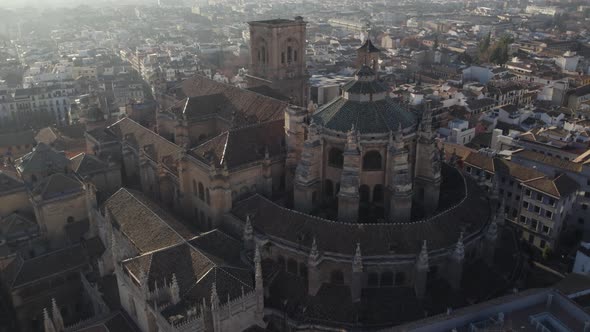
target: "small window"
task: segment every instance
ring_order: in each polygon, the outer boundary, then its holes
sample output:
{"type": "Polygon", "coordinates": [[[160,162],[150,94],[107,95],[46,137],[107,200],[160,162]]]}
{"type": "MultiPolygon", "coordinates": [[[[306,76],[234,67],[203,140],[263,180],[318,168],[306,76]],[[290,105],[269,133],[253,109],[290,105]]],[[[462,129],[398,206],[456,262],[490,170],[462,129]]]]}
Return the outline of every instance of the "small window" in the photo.
{"type": "Polygon", "coordinates": [[[545,240],[541,240],[539,246],[540,244],[540,248],[545,248],[546,244],[546,241],[545,240]]]}
{"type": "Polygon", "coordinates": [[[554,206],[555,204],[555,199],[551,198],[549,200],[549,205],[554,206]]]}
{"type": "Polygon", "coordinates": [[[534,210],[535,213],[540,213],[540,207],[538,206],[534,206],[533,210],[534,210]]]}
{"type": "Polygon", "coordinates": [[[543,233],[548,234],[550,233],[550,228],[548,226],[544,225],[543,224],[542,231],[543,233]]]}
{"type": "Polygon", "coordinates": [[[529,233],[528,242],[532,244],[534,241],[534,237],[531,233],[530,235],[529,233]]]}
{"type": "Polygon", "coordinates": [[[550,211],[547,211],[546,209],[545,213],[545,217],[549,218],[547,219],[552,219],[553,215],[554,214],[550,211]]]}
{"type": "Polygon", "coordinates": [[[525,192],[526,195],[530,197],[531,197],[532,193],[533,192],[529,189],[526,189],[525,192]]]}
{"type": "Polygon", "coordinates": [[[523,207],[526,209],[528,209],[529,205],[529,203],[525,201],[523,203],[523,207]]]}
{"type": "Polygon", "coordinates": [[[527,224],[526,223],[527,218],[524,216],[520,216],[520,222],[527,224]]]}
{"type": "Polygon", "coordinates": [[[531,225],[530,225],[532,229],[536,230],[537,229],[538,221],[535,219],[531,219],[531,225]]]}
{"type": "Polygon", "coordinates": [[[332,167],[338,168],[342,168],[343,166],[343,151],[337,148],[333,148],[329,150],[328,161],[328,165],[332,167]]]}
{"type": "Polygon", "coordinates": [[[364,155],[363,160],[363,170],[369,170],[367,171],[376,170],[381,170],[382,168],[382,159],[381,154],[377,151],[369,151],[364,155]]]}

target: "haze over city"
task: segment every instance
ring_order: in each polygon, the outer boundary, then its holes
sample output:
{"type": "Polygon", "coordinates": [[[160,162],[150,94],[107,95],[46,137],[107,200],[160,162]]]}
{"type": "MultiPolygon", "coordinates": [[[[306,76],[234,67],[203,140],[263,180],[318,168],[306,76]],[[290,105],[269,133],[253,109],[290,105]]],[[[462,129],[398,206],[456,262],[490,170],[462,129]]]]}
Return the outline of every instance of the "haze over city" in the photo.
{"type": "Polygon", "coordinates": [[[590,5],[587,0],[371,0],[281,1],[237,0],[0,0],[0,332],[375,331],[590,331],[590,5]]]}

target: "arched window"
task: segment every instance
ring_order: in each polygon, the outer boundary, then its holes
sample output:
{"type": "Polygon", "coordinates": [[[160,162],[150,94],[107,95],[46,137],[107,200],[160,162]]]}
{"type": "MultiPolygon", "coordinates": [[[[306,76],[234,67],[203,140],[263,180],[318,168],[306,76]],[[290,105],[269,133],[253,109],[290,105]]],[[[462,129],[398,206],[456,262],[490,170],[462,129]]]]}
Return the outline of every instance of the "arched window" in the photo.
{"type": "Polygon", "coordinates": [[[192,191],[194,196],[197,196],[198,195],[198,191],[196,181],[194,180],[192,180],[192,191]]]}
{"type": "Polygon", "coordinates": [[[384,196],[383,186],[379,184],[376,184],[373,190],[373,202],[383,202],[383,194],[384,196]]]}
{"type": "Polygon", "coordinates": [[[332,181],[328,179],[329,180],[325,180],[325,185],[324,192],[326,197],[333,197],[334,194],[334,190],[332,181]]]}
{"type": "Polygon", "coordinates": [[[293,57],[293,61],[296,62],[298,61],[298,54],[297,50],[294,50],[293,57]]]}
{"type": "Polygon", "coordinates": [[[299,266],[299,272],[300,276],[304,279],[307,279],[308,275],[308,271],[307,266],[305,263],[300,263],[299,266]]]}
{"type": "Polygon", "coordinates": [[[298,262],[291,258],[289,258],[287,262],[287,272],[294,274],[297,274],[297,270],[298,262]]]}
{"type": "Polygon", "coordinates": [[[397,272],[395,275],[395,285],[397,286],[404,285],[406,280],[405,274],[402,272],[397,272]]]}
{"type": "Polygon", "coordinates": [[[198,187],[198,191],[199,199],[203,201],[205,200],[205,195],[203,183],[199,182],[198,187]]]}
{"type": "Polygon", "coordinates": [[[382,168],[382,159],[381,154],[377,151],[370,151],[365,154],[363,158],[363,170],[381,170],[382,168]]]}
{"type": "Polygon", "coordinates": [[[266,47],[264,46],[262,46],[262,63],[266,63],[266,47]]]}
{"type": "Polygon", "coordinates": [[[379,277],[378,273],[376,273],[372,272],[374,273],[369,273],[368,278],[368,286],[371,287],[378,287],[379,283],[379,277]]]}
{"type": "Polygon", "coordinates": [[[210,192],[209,188],[206,188],[206,194],[205,196],[206,200],[206,204],[209,205],[210,203],[210,192]]]}
{"type": "Polygon", "coordinates": [[[331,148],[329,152],[328,159],[328,165],[332,167],[338,168],[342,168],[343,166],[343,151],[337,148],[331,148]]]}
{"type": "Polygon", "coordinates": [[[368,203],[370,200],[370,190],[369,186],[365,185],[361,185],[359,189],[359,195],[361,204],[362,203],[368,203]]]}
{"type": "Polygon", "coordinates": [[[330,281],[331,283],[336,284],[344,284],[344,279],[343,272],[340,270],[335,270],[331,272],[330,281]]]}
{"type": "Polygon", "coordinates": [[[292,52],[292,48],[290,45],[287,49],[287,62],[290,63],[292,62],[292,58],[293,54],[292,52]]]}
{"type": "Polygon", "coordinates": [[[381,287],[389,287],[393,286],[394,278],[393,272],[389,271],[385,271],[381,273],[381,284],[380,282],[381,287]]]}

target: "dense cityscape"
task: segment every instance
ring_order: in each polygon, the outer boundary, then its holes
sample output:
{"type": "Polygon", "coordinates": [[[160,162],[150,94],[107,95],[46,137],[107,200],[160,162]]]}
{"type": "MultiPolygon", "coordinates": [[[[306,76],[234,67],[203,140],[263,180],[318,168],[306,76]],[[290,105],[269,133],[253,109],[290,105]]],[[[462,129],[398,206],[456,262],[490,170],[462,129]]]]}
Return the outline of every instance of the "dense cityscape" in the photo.
{"type": "Polygon", "coordinates": [[[590,3],[586,0],[405,0],[396,1],[220,0],[0,0],[0,332],[377,331],[495,331],[590,332],[590,3]]]}

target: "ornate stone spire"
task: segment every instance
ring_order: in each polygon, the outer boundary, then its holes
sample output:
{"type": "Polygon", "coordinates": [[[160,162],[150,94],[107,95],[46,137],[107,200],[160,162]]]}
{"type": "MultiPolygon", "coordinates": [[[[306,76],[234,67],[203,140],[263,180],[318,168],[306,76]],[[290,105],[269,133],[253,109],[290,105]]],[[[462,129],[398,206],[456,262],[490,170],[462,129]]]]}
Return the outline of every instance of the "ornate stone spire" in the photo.
{"type": "Polygon", "coordinates": [[[247,215],[246,218],[246,222],[244,227],[243,236],[243,240],[246,241],[251,241],[253,238],[253,227],[251,222],[250,215],[247,215]]]}
{"type": "Polygon", "coordinates": [[[453,258],[458,261],[462,261],[465,257],[465,249],[463,241],[464,234],[465,233],[461,232],[457,243],[455,247],[455,249],[453,253],[453,258]]]}
{"type": "Polygon", "coordinates": [[[137,277],[141,288],[145,295],[146,294],[147,294],[149,290],[148,283],[148,277],[142,267],[140,267],[139,273],[137,277]]]}
{"type": "Polygon", "coordinates": [[[55,330],[59,332],[64,330],[65,326],[64,325],[63,316],[62,318],[61,312],[58,306],[57,306],[55,298],[52,298],[52,316],[55,330]]]}
{"type": "Polygon", "coordinates": [[[497,239],[498,233],[498,226],[495,220],[490,224],[486,233],[486,239],[491,242],[495,241],[497,239]]]}
{"type": "Polygon", "coordinates": [[[428,270],[429,268],[429,261],[427,245],[427,241],[425,240],[424,239],[421,251],[419,254],[416,266],[418,270],[428,270]]]}
{"type": "Polygon", "coordinates": [[[362,256],[360,245],[360,243],[357,243],[356,246],[355,254],[353,258],[353,272],[362,272],[363,269],[362,256]]]}
{"type": "Polygon", "coordinates": [[[211,293],[211,305],[212,311],[217,311],[219,308],[220,302],[217,291],[216,287],[216,283],[214,283],[212,284],[211,293]]]}
{"type": "Polygon", "coordinates": [[[421,131],[425,133],[429,133],[429,135],[432,131],[432,110],[430,105],[430,101],[425,101],[424,112],[423,110],[421,125],[421,131]]]}
{"type": "Polygon", "coordinates": [[[172,276],[172,280],[170,286],[170,294],[171,302],[172,304],[176,304],[180,302],[180,291],[178,282],[175,273],[173,273],[172,276]]]}
{"type": "Polygon", "coordinates": [[[51,319],[47,310],[47,308],[44,308],[43,311],[43,316],[44,332],[56,332],[53,322],[51,319]]]}
{"type": "Polygon", "coordinates": [[[394,148],[398,151],[404,149],[403,130],[401,123],[400,123],[396,132],[395,133],[394,148]]]}
{"type": "Polygon", "coordinates": [[[262,276],[261,257],[260,250],[258,245],[256,245],[255,250],[254,258],[255,268],[256,288],[262,287],[262,280],[263,274],[262,276]]]}
{"type": "Polygon", "coordinates": [[[308,260],[310,264],[316,264],[319,258],[319,252],[317,246],[316,238],[314,237],[312,242],[311,249],[309,255],[308,260]]]}
{"type": "Polygon", "coordinates": [[[347,137],[346,150],[350,151],[351,150],[357,150],[358,148],[358,133],[355,129],[354,123],[351,128],[347,133],[347,137]]]}

